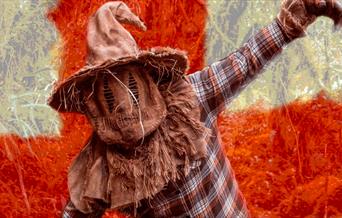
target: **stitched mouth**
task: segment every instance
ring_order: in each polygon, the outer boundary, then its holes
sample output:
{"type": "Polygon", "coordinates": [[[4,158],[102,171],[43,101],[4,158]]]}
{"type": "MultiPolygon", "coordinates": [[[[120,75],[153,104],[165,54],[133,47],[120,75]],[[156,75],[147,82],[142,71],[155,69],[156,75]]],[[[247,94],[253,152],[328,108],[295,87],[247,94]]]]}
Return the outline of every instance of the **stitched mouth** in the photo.
{"type": "Polygon", "coordinates": [[[122,128],[124,128],[131,125],[137,124],[139,121],[140,120],[138,116],[121,116],[116,119],[117,126],[121,129],[122,128]]]}
{"type": "Polygon", "coordinates": [[[149,116],[147,112],[142,112],[140,117],[140,115],[139,112],[133,112],[132,114],[128,115],[117,115],[116,120],[117,127],[121,129],[129,126],[134,125],[140,122],[141,121],[142,123],[142,120],[149,119],[149,116]]]}

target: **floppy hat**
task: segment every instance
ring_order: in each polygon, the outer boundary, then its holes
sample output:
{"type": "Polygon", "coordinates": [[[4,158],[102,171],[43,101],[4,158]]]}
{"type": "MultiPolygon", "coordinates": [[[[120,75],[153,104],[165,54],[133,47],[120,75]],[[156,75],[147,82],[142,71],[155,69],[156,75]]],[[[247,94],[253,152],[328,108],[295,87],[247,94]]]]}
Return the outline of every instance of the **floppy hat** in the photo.
{"type": "Polygon", "coordinates": [[[48,104],[53,108],[61,112],[77,112],[84,113],[80,92],[86,84],[85,82],[90,80],[103,73],[105,69],[113,69],[124,66],[137,63],[147,67],[151,67],[158,76],[169,77],[171,73],[174,76],[183,76],[188,67],[188,60],[185,52],[179,50],[166,47],[156,47],[149,50],[140,50],[136,42],[132,36],[120,23],[130,24],[136,26],[142,30],[146,30],[144,23],[135,15],[131,11],[123,2],[109,2],[100,7],[96,13],[90,18],[88,26],[87,41],[88,52],[87,55],[87,65],[71,76],[57,84],[48,100],[48,104]]]}

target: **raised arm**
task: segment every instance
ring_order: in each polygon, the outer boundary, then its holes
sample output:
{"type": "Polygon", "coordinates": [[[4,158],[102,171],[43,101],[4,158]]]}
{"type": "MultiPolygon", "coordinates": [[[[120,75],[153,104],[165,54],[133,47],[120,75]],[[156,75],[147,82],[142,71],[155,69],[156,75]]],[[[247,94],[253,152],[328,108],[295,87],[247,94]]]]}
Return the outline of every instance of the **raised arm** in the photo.
{"type": "Polygon", "coordinates": [[[234,96],[242,90],[249,82],[253,80],[266,64],[282,51],[282,48],[287,42],[281,29],[277,21],[276,20],[268,26],[262,29],[256,34],[251,37],[240,49],[230,54],[225,58],[212,64],[204,69],[188,76],[193,86],[200,102],[207,114],[211,113],[211,117],[215,116],[223,110],[231,101],[234,96]]]}
{"type": "MultiPolygon", "coordinates": [[[[225,58],[214,63],[202,70],[190,75],[189,78],[198,97],[200,103],[204,110],[211,118],[215,118],[231,101],[233,97],[243,90],[261,71],[265,65],[281,52],[283,47],[295,39],[304,36],[306,28],[316,19],[316,16],[323,15],[331,17],[330,14],[334,14],[334,18],[338,14],[342,14],[339,5],[335,0],[284,0],[278,17],[269,25],[261,30],[250,38],[240,49],[230,54],[225,58]],[[330,13],[333,9],[334,13],[330,13]]],[[[339,19],[333,18],[336,25],[341,23],[339,19]]]]}

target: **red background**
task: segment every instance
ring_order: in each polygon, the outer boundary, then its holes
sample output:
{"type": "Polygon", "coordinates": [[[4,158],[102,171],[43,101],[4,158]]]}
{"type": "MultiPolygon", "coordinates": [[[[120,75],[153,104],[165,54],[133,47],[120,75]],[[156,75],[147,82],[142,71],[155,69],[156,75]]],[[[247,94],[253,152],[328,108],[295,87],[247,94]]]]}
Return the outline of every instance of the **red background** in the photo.
{"type": "MultiPolygon", "coordinates": [[[[342,109],[341,104],[328,99],[323,91],[314,99],[305,103],[297,102],[267,111],[257,105],[244,111],[223,116],[219,119],[223,142],[241,188],[253,216],[258,217],[319,217],[342,216],[342,176],[341,172],[342,160],[341,156],[342,144],[342,109]]],[[[68,198],[66,181],[67,169],[75,155],[79,152],[91,132],[91,128],[83,115],[71,114],[60,114],[63,124],[60,137],[38,137],[26,139],[11,135],[0,136],[1,154],[0,163],[0,217],[58,217],[63,206],[68,198]]],[[[149,31],[141,32],[128,26],[140,47],[144,49],[156,46],[169,46],[188,51],[190,65],[189,73],[204,68],[204,52],[205,24],[207,16],[205,2],[201,0],[167,0],[163,1],[145,0],[126,0],[127,5],[146,23],[149,31]]],[[[99,0],[60,0],[59,4],[46,15],[53,22],[61,35],[63,43],[61,50],[63,64],[60,70],[60,79],[66,78],[85,65],[86,47],[85,36],[88,17],[101,5],[107,1],[99,0]]],[[[117,213],[107,213],[105,217],[116,217],[117,213]]]]}

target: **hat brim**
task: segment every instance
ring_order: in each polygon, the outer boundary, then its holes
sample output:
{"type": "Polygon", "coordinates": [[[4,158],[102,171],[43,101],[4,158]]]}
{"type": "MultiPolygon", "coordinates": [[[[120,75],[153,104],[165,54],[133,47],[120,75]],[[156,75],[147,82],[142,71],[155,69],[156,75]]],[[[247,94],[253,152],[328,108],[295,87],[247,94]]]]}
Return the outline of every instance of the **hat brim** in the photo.
{"type": "Polygon", "coordinates": [[[142,51],[136,56],[126,57],[114,60],[107,60],[106,62],[93,66],[86,66],[68,78],[56,84],[54,89],[48,101],[48,103],[51,107],[60,112],[76,112],[83,113],[82,101],[79,95],[81,91],[82,83],[97,76],[105,71],[104,70],[109,68],[113,69],[114,68],[136,63],[146,65],[156,69],[158,69],[154,72],[161,74],[160,76],[167,76],[171,73],[175,76],[183,77],[188,67],[188,61],[186,53],[177,49],[165,48],[160,48],[156,47],[148,51],[142,51]]]}

